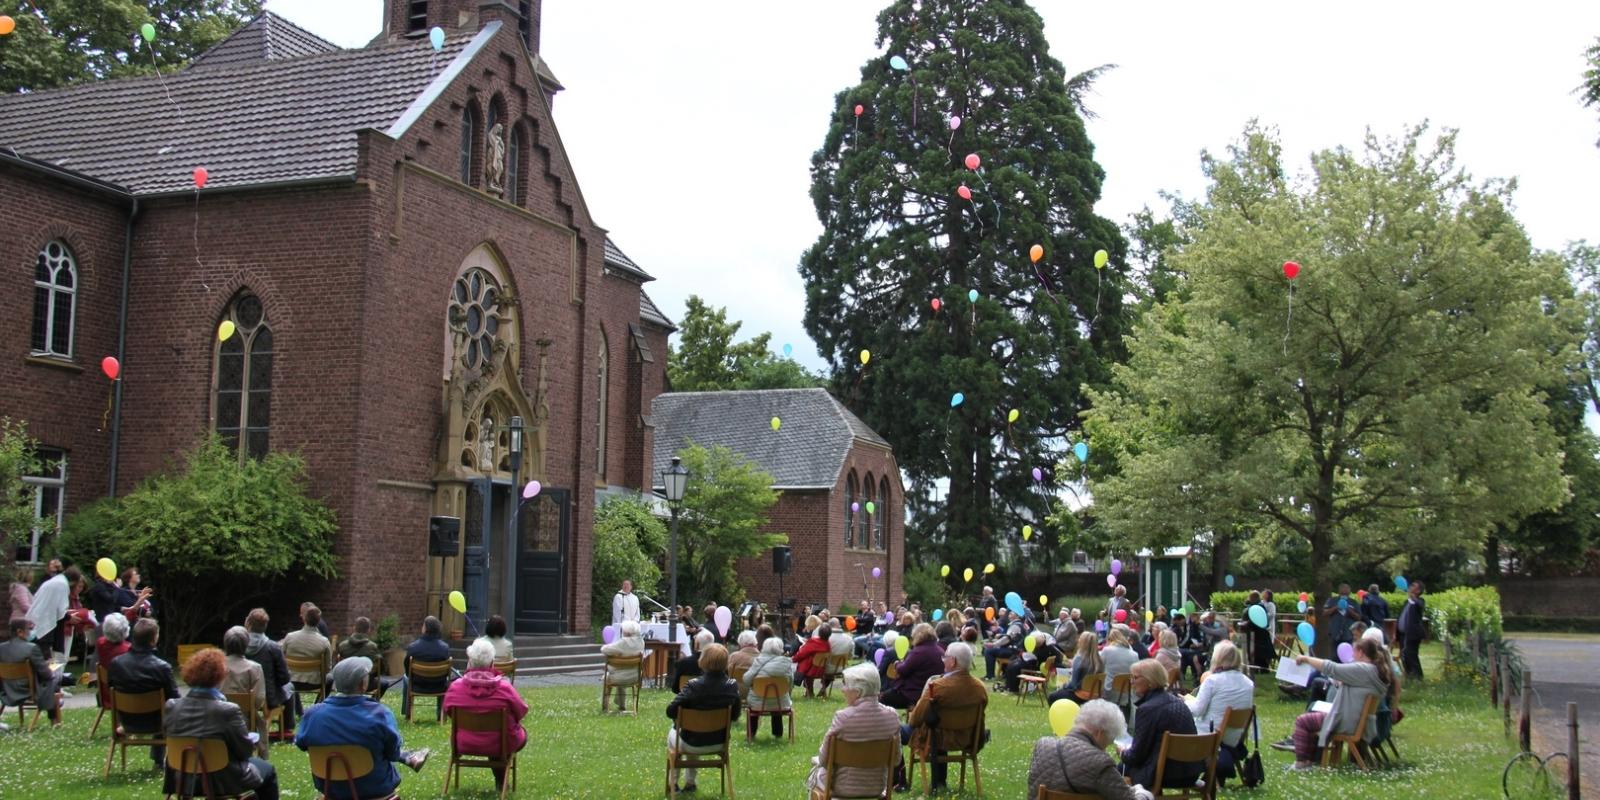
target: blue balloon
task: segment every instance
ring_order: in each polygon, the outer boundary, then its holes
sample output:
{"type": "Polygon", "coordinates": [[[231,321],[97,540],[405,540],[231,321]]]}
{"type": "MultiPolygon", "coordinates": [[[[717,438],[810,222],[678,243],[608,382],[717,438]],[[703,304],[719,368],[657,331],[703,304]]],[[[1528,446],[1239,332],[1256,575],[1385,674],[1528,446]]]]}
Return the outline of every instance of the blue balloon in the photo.
{"type": "Polygon", "coordinates": [[[1254,605],[1249,608],[1248,615],[1250,623],[1258,628],[1266,628],[1268,624],[1268,616],[1264,607],[1260,605],[1254,605]]]}
{"type": "Polygon", "coordinates": [[[899,55],[895,55],[890,58],[889,63],[892,68],[896,70],[905,71],[909,70],[909,66],[905,59],[899,55]]]}
{"type": "Polygon", "coordinates": [[[1408,591],[1409,586],[1407,579],[1403,576],[1396,576],[1394,579],[1394,584],[1397,590],[1402,591],[1408,591]]]}
{"type": "Polygon", "coordinates": [[[971,289],[968,293],[969,302],[974,303],[978,300],[979,294],[976,289],[971,289]]]}
{"type": "Polygon", "coordinates": [[[1316,638],[1315,629],[1309,622],[1300,622],[1296,630],[1299,640],[1307,647],[1313,646],[1316,638]]]}
{"type": "Polygon", "coordinates": [[[1347,598],[1341,597],[1338,602],[1338,608],[1340,612],[1344,612],[1348,610],[1349,606],[1349,602],[1347,598]]]}
{"type": "Polygon", "coordinates": [[[783,352],[786,358],[792,356],[793,350],[793,345],[787,343],[783,345],[783,352]]]}
{"type": "Polygon", "coordinates": [[[1086,442],[1078,442],[1073,447],[1073,452],[1079,461],[1086,463],[1089,449],[1086,442]]]}
{"type": "Polygon", "coordinates": [[[932,615],[932,619],[935,623],[943,619],[944,613],[944,609],[935,609],[932,615]]]}
{"type": "Polygon", "coordinates": [[[962,392],[957,392],[952,395],[950,402],[951,409],[960,406],[964,401],[964,396],[962,392]]]}
{"type": "Polygon", "coordinates": [[[1297,602],[1297,607],[1298,611],[1303,614],[1307,611],[1308,606],[1306,601],[1302,600],[1297,602]]]}
{"type": "Polygon", "coordinates": [[[1233,574],[1226,574],[1224,581],[1226,587],[1231,588],[1235,585],[1235,580],[1233,574]]]}
{"type": "Polygon", "coordinates": [[[1019,616],[1024,614],[1025,608],[1022,598],[1015,592],[1008,592],[1004,598],[1005,605],[1011,611],[1019,616]]]}
{"type": "Polygon", "coordinates": [[[435,26],[429,32],[429,40],[434,50],[437,51],[441,50],[445,42],[445,33],[442,28],[435,26]]]}

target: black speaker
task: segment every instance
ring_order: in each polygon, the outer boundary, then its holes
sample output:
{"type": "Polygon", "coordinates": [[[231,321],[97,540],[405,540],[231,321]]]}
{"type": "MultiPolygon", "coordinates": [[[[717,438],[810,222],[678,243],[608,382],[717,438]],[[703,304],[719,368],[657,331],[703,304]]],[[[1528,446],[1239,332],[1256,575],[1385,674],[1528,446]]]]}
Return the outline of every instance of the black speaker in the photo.
{"type": "Polygon", "coordinates": [[[460,519],[456,517],[436,516],[430,518],[429,529],[429,556],[457,556],[459,548],[459,541],[460,519]]]}
{"type": "Polygon", "coordinates": [[[792,570],[792,560],[790,547],[781,545],[772,548],[772,565],[773,573],[777,575],[784,575],[789,574],[792,570]]]}

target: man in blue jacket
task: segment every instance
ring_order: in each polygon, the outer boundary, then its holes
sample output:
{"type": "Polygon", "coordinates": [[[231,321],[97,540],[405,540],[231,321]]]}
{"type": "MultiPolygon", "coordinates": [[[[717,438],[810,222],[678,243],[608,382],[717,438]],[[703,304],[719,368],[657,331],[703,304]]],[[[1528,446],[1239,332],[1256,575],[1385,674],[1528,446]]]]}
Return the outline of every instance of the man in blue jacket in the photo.
{"type": "Polygon", "coordinates": [[[335,780],[331,785],[314,778],[316,789],[334,800],[360,800],[364,798],[387,797],[401,782],[393,763],[401,762],[419,771],[431,753],[426,749],[407,753],[402,750],[402,741],[393,713],[384,705],[366,695],[368,679],[372,670],[372,662],[363,656],[341,659],[332,672],[334,693],[323,702],[310,706],[303,715],[294,743],[303,751],[315,746],[351,745],[364,747],[372,753],[373,770],[354,783],[360,798],[351,798],[346,784],[335,780]]]}

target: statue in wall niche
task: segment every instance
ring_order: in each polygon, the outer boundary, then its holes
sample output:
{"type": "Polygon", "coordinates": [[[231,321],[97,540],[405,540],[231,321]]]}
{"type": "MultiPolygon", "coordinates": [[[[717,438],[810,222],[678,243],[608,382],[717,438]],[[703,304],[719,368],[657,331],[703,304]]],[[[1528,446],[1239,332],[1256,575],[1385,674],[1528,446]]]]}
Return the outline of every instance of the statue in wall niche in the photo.
{"type": "Polygon", "coordinates": [[[480,470],[486,473],[495,472],[494,452],[496,435],[494,421],[491,416],[484,416],[481,425],[480,440],[478,448],[478,465],[480,470]]]}
{"type": "Polygon", "coordinates": [[[507,150],[504,133],[504,124],[498,122],[488,130],[487,145],[489,155],[486,166],[486,180],[489,191],[497,195],[503,195],[506,166],[507,150]]]}

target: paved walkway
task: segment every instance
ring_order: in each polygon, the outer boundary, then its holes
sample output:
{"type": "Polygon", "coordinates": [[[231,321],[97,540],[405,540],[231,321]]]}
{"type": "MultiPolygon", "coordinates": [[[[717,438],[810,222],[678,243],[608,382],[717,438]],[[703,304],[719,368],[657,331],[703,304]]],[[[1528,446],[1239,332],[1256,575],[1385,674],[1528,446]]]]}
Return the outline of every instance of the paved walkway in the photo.
{"type": "Polygon", "coordinates": [[[1534,691],[1533,749],[1542,756],[1566,751],[1568,739],[1566,705],[1569,701],[1578,702],[1580,747],[1582,752],[1580,767],[1584,796],[1600,798],[1600,669],[1600,636],[1543,637],[1535,634],[1513,634],[1507,637],[1517,644],[1532,672],[1534,691]]]}

